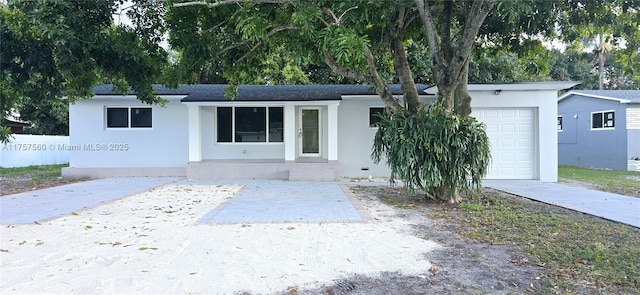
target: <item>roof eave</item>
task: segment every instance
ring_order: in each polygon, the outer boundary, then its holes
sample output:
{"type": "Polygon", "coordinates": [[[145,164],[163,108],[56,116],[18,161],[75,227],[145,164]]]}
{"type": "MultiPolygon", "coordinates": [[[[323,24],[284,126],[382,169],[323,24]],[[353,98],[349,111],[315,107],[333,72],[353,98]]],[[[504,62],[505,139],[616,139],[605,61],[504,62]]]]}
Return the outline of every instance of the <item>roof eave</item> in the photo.
{"type": "MultiPolygon", "coordinates": [[[[498,90],[503,91],[531,91],[552,90],[557,91],[571,88],[581,83],[577,81],[546,81],[542,82],[530,82],[508,83],[475,84],[468,84],[467,87],[468,91],[494,91],[498,90]]],[[[430,94],[437,94],[438,87],[436,86],[426,88],[425,93],[430,94]]]]}
{"type": "Polygon", "coordinates": [[[623,104],[632,103],[632,101],[628,99],[623,99],[605,96],[586,93],[584,93],[577,91],[569,91],[558,98],[558,102],[559,102],[573,95],[578,95],[586,97],[601,99],[608,100],[616,101],[623,104]]]}

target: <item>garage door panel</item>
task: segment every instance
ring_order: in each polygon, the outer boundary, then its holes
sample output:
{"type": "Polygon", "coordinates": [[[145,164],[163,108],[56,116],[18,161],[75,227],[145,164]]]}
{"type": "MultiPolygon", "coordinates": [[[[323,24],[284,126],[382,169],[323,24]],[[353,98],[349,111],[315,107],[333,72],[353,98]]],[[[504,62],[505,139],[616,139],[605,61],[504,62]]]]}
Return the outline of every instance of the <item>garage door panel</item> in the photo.
{"type": "Polygon", "coordinates": [[[487,179],[536,179],[536,169],[535,136],[536,132],[535,117],[535,110],[532,108],[509,108],[505,109],[491,108],[478,108],[473,111],[472,115],[487,126],[487,134],[490,140],[491,146],[492,161],[489,168],[487,179]]]}
{"type": "Polygon", "coordinates": [[[529,133],[533,134],[534,128],[532,125],[526,124],[521,124],[523,125],[518,125],[518,131],[522,133],[529,133]]]}
{"type": "Polygon", "coordinates": [[[492,110],[486,109],[487,110],[483,110],[483,117],[486,119],[494,118],[498,118],[498,110],[496,109],[492,110]]]}
{"type": "Polygon", "coordinates": [[[509,124],[504,124],[500,126],[501,133],[502,132],[507,132],[512,133],[516,131],[517,126],[509,124]]]}
{"type": "Polygon", "coordinates": [[[496,111],[499,112],[499,117],[507,119],[510,118],[515,118],[516,116],[516,110],[502,109],[504,110],[500,110],[496,111]]]}

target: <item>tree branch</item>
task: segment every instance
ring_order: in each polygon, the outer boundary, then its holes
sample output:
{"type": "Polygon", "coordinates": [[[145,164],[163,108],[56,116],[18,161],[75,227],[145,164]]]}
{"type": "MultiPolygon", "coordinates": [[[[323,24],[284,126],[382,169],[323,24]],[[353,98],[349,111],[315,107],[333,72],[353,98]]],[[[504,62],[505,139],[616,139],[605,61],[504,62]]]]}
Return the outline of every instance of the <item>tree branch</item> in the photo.
{"type": "MultiPolygon", "coordinates": [[[[260,42],[259,42],[250,49],[250,51],[245,54],[237,60],[239,61],[247,57],[251,53],[257,49],[260,45],[264,44],[264,41],[273,35],[279,32],[286,30],[292,30],[298,27],[291,25],[282,25],[277,27],[276,27],[266,34],[265,35],[260,42]]],[[[230,50],[247,44],[252,41],[247,39],[243,41],[229,46],[224,48],[216,54],[219,55],[230,50]]]]}
{"type": "Polygon", "coordinates": [[[352,70],[346,68],[341,66],[331,57],[329,53],[325,51],[324,54],[324,60],[327,65],[335,72],[339,75],[364,83],[371,83],[372,80],[370,76],[367,76],[359,72],[352,70]]]}
{"type": "Polygon", "coordinates": [[[485,20],[490,11],[496,3],[491,1],[479,0],[475,0],[467,16],[467,20],[465,24],[461,42],[459,47],[457,50],[460,52],[464,52],[469,53],[472,47],[476,40],[479,31],[481,26],[485,20]]]}
{"type": "Polygon", "coordinates": [[[350,11],[358,8],[358,6],[354,6],[354,7],[349,8],[343,12],[340,16],[341,17],[337,17],[331,9],[327,8],[323,8],[322,11],[323,11],[331,16],[331,18],[335,21],[331,24],[328,24],[328,23],[321,19],[323,23],[327,26],[333,25],[340,26],[341,24],[342,18],[350,11]]]}
{"type": "Polygon", "coordinates": [[[396,27],[394,32],[393,32],[390,40],[394,66],[396,73],[399,78],[406,107],[406,110],[410,113],[416,113],[421,104],[415,85],[413,77],[408,61],[403,43],[404,37],[404,31],[406,19],[406,10],[404,6],[399,10],[396,22],[396,27]]]}
{"type": "Polygon", "coordinates": [[[370,50],[363,41],[363,48],[367,62],[368,67],[370,75],[370,82],[375,86],[376,92],[384,102],[386,106],[387,111],[391,116],[396,117],[404,115],[404,109],[397,99],[394,98],[392,93],[388,86],[382,79],[379,75],[375,66],[375,60],[370,50]]]}
{"type": "Polygon", "coordinates": [[[223,1],[211,3],[204,1],[193,1],[177,3],[173,3],[173,7],[179,7],[194,6],[198,5],[207,6],[210,8],[214,8],[214,7],[227,5],[241,3],[246,2],[260,4],[279,4],[291,2],[291,0],[223,0],[223,1]]]}
{"type": "Polygon", "coordinates": [[[451,19],[453,8],[453,4],[452,0],[445,0],[444,4],[441,21],[441,46],[446,60],[450,60],[452,56],[452,51],[453,51],[452,47],[451,30],[451,19]]]}
{"type": "Polygon", "coordinates": [[[424,27],[428,43],[430,54],[431,56],[435,56],[437,53],[439,48],[438,43],[438,38],[435,26],[428,3],[424,0],[414,0],[414,2],[418,8],[419,14],[424,27]]]}

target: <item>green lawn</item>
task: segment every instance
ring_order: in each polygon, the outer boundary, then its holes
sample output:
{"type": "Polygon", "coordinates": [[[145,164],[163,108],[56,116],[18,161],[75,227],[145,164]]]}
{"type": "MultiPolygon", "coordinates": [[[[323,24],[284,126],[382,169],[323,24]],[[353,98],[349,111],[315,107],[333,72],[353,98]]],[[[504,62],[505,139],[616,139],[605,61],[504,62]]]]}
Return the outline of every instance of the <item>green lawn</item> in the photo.
{"type": "Polygon", "coordinates": [[[558,166],[559,182],[573,183],[577,182],[586,184],[593,185],[595,189],[631,196],[640,197],[640,172],[610,170],[585,168],[570,166],[558,166]]]}
{"type": "Polygon", "coordinates": [[[60,165],[46,165],[11,168],[0,168],[0,177],[2,180],[2,186],[0,186],[0,195],[12,194],[27,191],[71,183],[84,180],[84,179],[61,178],[61,169],[64,167],[68,167],[68,164],[62,164],[60,165]]]}
{"type": "Polygon", "coordinates": [[[36,180],[42,180],[46,181],[47,179],[61,177],[61,168],[68,167],[68,164],[61,164],[59,165],[43,165],[23,167],[9,168],[4,168],[0,167],[0,176],[13,177],[21,177],[19,176],[30,177],[36,180]]]}

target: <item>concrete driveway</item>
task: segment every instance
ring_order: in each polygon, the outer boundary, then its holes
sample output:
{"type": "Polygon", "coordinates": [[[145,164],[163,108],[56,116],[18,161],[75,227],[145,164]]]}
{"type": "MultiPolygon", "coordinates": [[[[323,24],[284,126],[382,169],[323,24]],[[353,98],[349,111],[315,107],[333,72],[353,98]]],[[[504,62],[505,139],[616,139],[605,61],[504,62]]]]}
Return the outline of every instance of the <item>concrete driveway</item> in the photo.
{"type": "MultiPolygon", "coordinates": [[[[341,185],[352,184],[372,184],[385,185],[385,182],[368,183],[346,182],[307,182],[272,180],[227,180],[223,181],[211,180],[199,181],[174,178],[133,177],[135,178],[115,178],[99,179],[40,190],[0,197],[0,224],[23,224],[46,220],[95,206],[170,183],[217,184],[244,184],[243,188],[236,197],[215,208],[200,219],[202,223],[279,222],[357,222],[366,221],[366,215],[356,200],[343,190],[341,185]]],[[[483,185],[505,192],[596,216],[640,228],[640,198],[630,197],[560,184],[543,182],[532,180],[484,180],[483,185]]]]}

